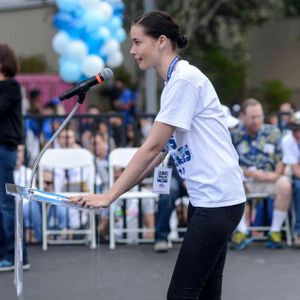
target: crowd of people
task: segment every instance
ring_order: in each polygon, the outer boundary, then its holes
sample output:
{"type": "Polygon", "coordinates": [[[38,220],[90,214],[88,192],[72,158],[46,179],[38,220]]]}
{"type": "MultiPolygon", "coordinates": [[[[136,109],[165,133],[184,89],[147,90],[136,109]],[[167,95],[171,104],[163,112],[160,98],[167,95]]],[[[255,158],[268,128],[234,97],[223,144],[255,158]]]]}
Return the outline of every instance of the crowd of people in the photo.
{"type": "MultiPolygon", "coordinates": [[[[234,117],[228,107],[223,105],[224,112],[231,135],[233,144],[239,156],[240,165],[244,175],[244,186],[247,193],[267,193],[272,203],[272,209],[270,229],[267,246],[273,249],[282,248],[284,244],[281,229],[285,220],[289,215],[289,211],[293,211],[295,221],[294,240],[294,245],[300,247],[300,204],[296,203],[299,198],[299,158],[297,154],[299,142],[299,115],[294,113],[293,103],[283,103],[277,116],[266,118],[262,103],[254,99],[248,99],[242,103],[240,113],[234,117]],[[296,125],[292,126],[293,121],[296,125]]],[[[90,150],[95,156],[97,183],[96,192],[104,191],[108,185],[108,156],[110,151],[116,147],[120,146],[119,136],[121,131],[126,132],[133,131],[132,136],[143,135],[143,123],[146,127],[152,125],[149,120],[141,119],[139,126],[135,124],[135,115],[126,114],[125,121],[116,117],[107,120],[96,105],[89,107],[87,113],[89,117],[84,118],[79,122],[73,122],[68,129],[64,130],[54,144],[54,147],[70,148],[77,147],[83,147],[90,150]]],[[[177,199],[187,196],[184,182],[174,170],[170,194],[160,196],[157,206],[154,250],[160,252],[166,252],[170,245],[168,238],[170,234],[170,220],[177,199]]],[[[253,237],[249,227],[253,222],[250,216],[245,213],[232,238],[231,248],[237,250],[245,249],[252,243],[253,237]]],[[[47,140],[61,122],[56,109],[48,113],[53,117],[47,120],[40,128],[40,133],[34,125],[37,119],[32,119],[27,124],[26,129],[30,133],[25,136],[40,136],[47,140]]],[[[103,209],[99,223],[101,239],[108,240],[108,209],[103,209]]],[[[55,212],[60,218],[58,229],[70,227],[70,213],[55,212]]],[[[180,221],[180,226],[184,226],[186,217],[186,204],[182,210],[183,215],[176,213],[180,221]]],[[[130,147],[139,145],[132,142],[132,138],[128,134],[126,142],[123,146],[130,147]]],[[[41,138],[28,145],[27,154],[30,158],[30,145],[41,145],[41,138]]],[[[129,206],[127,213],[129,217],[137,208],[137,204],[133,207],[129,206]]],[[[41,236],[38,230],[32,240],[40,241],[41,236]]],[[[52,102],[46,105],[46,109],[59,105],[52,102]]],[[[39,223],[40,217],[33,217],[27,213],[33,221],[39,223]]],[[[53,218],[48,217],[49,223],[53,227],[53,218]]],[[[119,105],[120,100],[116,99],[114,103],[115,107],[119,105]]],[[[119,213],[116,222],[121,226],[119,213]]],[[[153,219],[155,212],[152,208],[150,211],[153,219]]],[[[64,208],[56,208],[56,210],[67,210],[64,208]]],[[[33,204],[32,211],[37,211],[33,204]]],[[[169,163],[172,167],[172,158],[169,163]]],[[[28,219],[25,224],[30,224],[28,219]]],[[[129,94],[128,89],[125,94],[129,94]]],[[[29,227],[38,227],[25,225],[29,227]]]]}

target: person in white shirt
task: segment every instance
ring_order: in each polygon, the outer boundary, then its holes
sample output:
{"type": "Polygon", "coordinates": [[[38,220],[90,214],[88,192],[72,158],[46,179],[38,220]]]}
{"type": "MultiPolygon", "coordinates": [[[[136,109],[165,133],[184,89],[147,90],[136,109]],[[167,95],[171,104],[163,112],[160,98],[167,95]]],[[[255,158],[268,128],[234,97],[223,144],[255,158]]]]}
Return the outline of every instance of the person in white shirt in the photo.
{"type": "Polygon", "coordinates": [[[298,249],[300,246],[300,111],[295,113],[295,118],[289,122],[288,127],[292,132],[284,136],[282,140],[283,158],[283,163],[289,166],[293,180],[293,196],[295,212],[295,226],[294,231],[295,235],[294,240],[294,244],[298,249]]]}
{"type": "MultiPolygon", "coordinates": [[[[165,82],[161,98],[160,109],[152,127],[150,134],[121,175],[111,188],[102,195],[87,195],[70,197],[70,200],[84,206],[101,207],[107,207],[122,194],[134,186],[153,170],[161,162],[165,152],[169,151],[175,161],[178,172],[185,181],[189,196],[188,225],[175,267],[167,295],[167,299],[221,299],[223,270],[226,256],[228,240],[243,214],[245,197],[242,180],[242,174],[238,164],[238,156],[232,144],[230,135],[225,122],[225,116],[217,95],[209,79],[198,69],[179,57],[177,53],[177,48],[184,48],[187,44],[187,38],[179,33],[179,27],[174,19],[164,12],[152,11],[137,18],[132,22],[131,31],[132,48],[130,52],[142,70],[154,68],[165,82]]],[[[155,174],[159,177],[154,182],[154,187],[164,187],[161,182],[165,182],[167,171],[160,172],[156,169],[155,174]]]]}

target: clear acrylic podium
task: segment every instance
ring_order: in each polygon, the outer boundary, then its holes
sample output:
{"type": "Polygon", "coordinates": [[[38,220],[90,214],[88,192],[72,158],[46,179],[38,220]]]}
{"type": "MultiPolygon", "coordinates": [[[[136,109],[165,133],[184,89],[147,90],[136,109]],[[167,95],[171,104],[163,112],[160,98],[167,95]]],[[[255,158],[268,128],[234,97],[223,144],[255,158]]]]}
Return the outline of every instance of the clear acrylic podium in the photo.
{"type": "Polygon", "coordinates": [[[54,205],[58,205],[63,206],[69,208],[80,210],[83,210],[91,212],[99,213],[99,208],[94,208],[84,207],[69,201],[67,197],[67,196],[59,194],[47,192],[40,190],[26,187],[20,186],[14,184],[6,183],[5,185],[6,189],[6,193],[10,195],[17,196],[31,200],[47,203],[54,205]]]}

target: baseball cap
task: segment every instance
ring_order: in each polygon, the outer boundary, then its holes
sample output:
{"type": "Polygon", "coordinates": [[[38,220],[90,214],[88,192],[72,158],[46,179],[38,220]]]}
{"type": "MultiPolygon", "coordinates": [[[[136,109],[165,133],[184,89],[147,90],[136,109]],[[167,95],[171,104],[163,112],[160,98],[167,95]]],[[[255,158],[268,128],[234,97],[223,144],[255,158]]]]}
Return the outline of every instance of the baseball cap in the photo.
{"type": "Polygon", "coordinates": [[[236,127],[239,123],[239,119],[238,119],[233,116],[232,115],[230,110],[227,106],[223,105],[221,105],[226,118],[226,123],[228,128],[232,128],[236,127]]]}

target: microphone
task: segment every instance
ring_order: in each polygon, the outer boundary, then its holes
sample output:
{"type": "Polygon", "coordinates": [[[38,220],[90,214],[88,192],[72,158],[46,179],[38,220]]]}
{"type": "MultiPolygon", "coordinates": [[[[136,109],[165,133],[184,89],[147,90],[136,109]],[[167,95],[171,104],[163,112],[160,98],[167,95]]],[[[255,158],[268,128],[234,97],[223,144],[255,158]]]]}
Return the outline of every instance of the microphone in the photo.
{"type": "Polygon", "coordinates": [[[64,92],[58,97],[60,101],[62,101],[66,99],[68,99],[76,95],[80,95],[88,90],[93,86],[99,84],[100,86],[103,82],[103,81],[111,79],[113,77],[113,73],[111,69],[109,68],[105,68],[102,73],[99,73],[92,77],[79,83],[75,87],[71,88],[64,92]]]}

